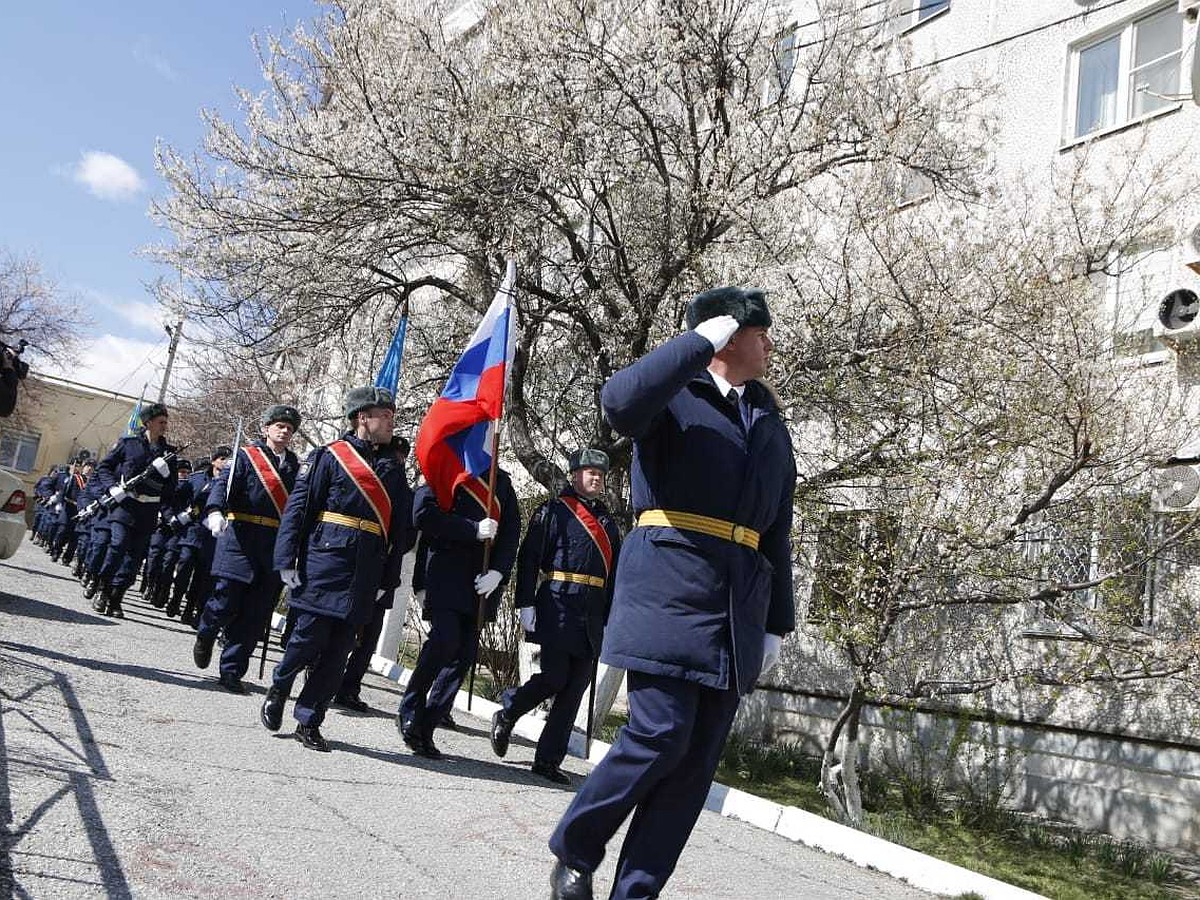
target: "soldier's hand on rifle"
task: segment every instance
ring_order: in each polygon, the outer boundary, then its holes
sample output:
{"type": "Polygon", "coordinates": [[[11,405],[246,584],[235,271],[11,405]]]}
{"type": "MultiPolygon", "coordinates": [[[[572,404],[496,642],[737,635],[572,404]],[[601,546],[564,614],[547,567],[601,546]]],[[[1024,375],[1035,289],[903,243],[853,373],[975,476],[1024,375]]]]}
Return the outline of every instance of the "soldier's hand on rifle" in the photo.
{"type": "Polygon", "coordinates": [[[54,493],[49,499],[48,503],[51,505],[57,504],[61,498],[61,495],[58,493],[54,493]]]}
{"type": "MultiPolygon", "coordinates": [[[[486,573],[476,576],[474,583],[476,592],[481,596],[485,596],[491,594],[501,582],[502,576],[500,572],[490,569],[486,573]]],[[[483,520],[486,521],[494,521],[492,520],[483,520]]]]}
{"type": "Polygon", "coordinates": [[[490,517],[480,520],[477,524],[477,540],[482,541],[492,540],[496,535],[498,531],[498,522],[490,517]]]}
{"type": "Polygon", "coordinates": [[[162,457],[158,457],[151,462],[151,466],[161,477],[167,477],[170,473],[169,463],[162,457]]]}
{"type": "Polygon", "coordinates": [[[119,503],[128,497],[128,494],[122,485],[114,485],[108,489],[108,494],[115,502],[119,503]]]}
{"type": "Polygon", "coordinates": [[[713,346],[714,352],[718,352],[724,348],[739,327],[737,319],[729,315],[714,317],[701,322],[695,326],[694,331],[709,341],[713,346]]]}
{"type": "Polygon", "coordinates": [[[763,662],[760,672],[760,676],[764,674],[774,667],[779,662],[782,641],[781,637],[767,632],[764,636],[763,662]]]}
{"type": "Polygon", "coordinates": [[[280,570],[280,578],[284,585],[291,589],[295,589],[300,587],[301,583],[298,570],[293,568],[289,568],[280,570]]]}
{"type": "Polygon", "coordinates": [[[230,524],[222,512],[218,510],[214,510],[208,514],[205,520],[205,527],[212,533],[214,537],[218,537],[230,524]]]}
{"type": "Polygon", "coordinates": [[[536,608],[532,606],[520,607],[519,612],[520,620],[523,630],[527,632],[533,632],[536,628],[536,608]]]}
{"type": "Polygon", "coordinates": [[[55,513],[61,513],[64,509],[64,504],[60,502],[55,505],[55,513]]]}
{"type": "Polygon", "coordinates": [[[192,515],[190,510],[184,510],[175,517],[175,522],[181,527],[188,525],[192,520],[192,515]]]}

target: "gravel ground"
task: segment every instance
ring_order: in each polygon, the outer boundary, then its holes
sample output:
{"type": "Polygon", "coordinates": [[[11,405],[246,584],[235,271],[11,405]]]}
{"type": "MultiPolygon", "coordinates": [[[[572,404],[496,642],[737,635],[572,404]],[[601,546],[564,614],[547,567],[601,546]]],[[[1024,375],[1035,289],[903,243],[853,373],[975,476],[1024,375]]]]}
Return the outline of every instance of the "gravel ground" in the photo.
{"type": "MultiPolygon", "coordinates": [[[[215,686],[215,664],[203,674],[191,665],[192,632],[129,595],[123,623],[95,616],[68,572],[26,541],[12,559],[0,563],[0,897],[258,897],[545,898],[552,861],[545,842],[571,795],[530,775],[532,746],[517,739],[504,761],[491,754],[484,722],[459,713],[459,732],[438,732],[447,759],[436,763],[413,757],[400,742],[391,718],[399,699],[396,686],[371,673],[362,696],[379,712],[363,716],[333,711],[322,728],[334,751],[326,755],[305,750],[290,735],[290,708],[280,735],[268,734],[257,721],[265,686],[252,665],[246,697],[232,696],[215,686]]],[[[930,896],[903,883],[705,811],[667,891],[672,898],[917,898],[930,896]]],[[[597,876],[597,895],[608,889],[617,844],[597,876]]],[[[573,758],[565,766],[581,778],[588,766],[573,758]]],[[[266,675],[279,654],[273,646],[266,675]]]]}

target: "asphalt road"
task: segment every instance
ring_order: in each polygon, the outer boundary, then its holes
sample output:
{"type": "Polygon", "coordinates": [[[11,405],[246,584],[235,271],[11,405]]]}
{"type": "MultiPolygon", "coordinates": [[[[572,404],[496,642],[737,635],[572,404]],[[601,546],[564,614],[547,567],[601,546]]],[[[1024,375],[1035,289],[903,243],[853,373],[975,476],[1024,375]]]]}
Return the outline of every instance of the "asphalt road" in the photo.
{"type": "MultiPolygon", "coordinates": [[[[212,669],[200,674],[191,663],[192,631],[128,595],[123,622],[95,616],[68,572],[26,541],[12,559],[0,563],[0,897],[256,897],[547,898],[551,858],[545,842],[572,795],[529,774],[532,746],[517,739],[504,761],[492,756],[483,721],[459,715],[460,732],[438,732],[447,759],[435,763],[411,756],[392,726],[398,688],[370,674],[363,697],[380,711],[371,716],[332,712],[322,728],[334,751],[327,755],[306,750],[290,737],[290,703],[282,732],[272,736],[257,721],[265,686],[250,674],[251,696],[232,696],[217,687],[212,669]]],[[[916,898],[929,896],[900,882],[705,811],[666,893],[671,898],[916,898]]],[[[616,843],[597,877],[597,896],[608,890],[616,843]]],[[[587,764],[571,759],[566,766],[581,777],[587,764]]]]}

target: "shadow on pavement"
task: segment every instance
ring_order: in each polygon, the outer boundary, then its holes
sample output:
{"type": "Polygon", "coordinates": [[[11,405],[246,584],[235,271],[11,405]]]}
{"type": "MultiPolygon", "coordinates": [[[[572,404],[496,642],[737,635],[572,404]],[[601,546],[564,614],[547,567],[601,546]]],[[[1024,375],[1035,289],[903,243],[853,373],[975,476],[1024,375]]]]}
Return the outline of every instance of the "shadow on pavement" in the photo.
{"type": "Polygon", "coordinates": [[[79,666],[97,671],[138,678],[160,683],[193,688],[197,686],[197,679],[193,676],[186,677],[162,670],[134,664],[110,662],[68,654],[61,654],[49,649],[5,641],[0,641],[0,648],[5,648],[20,653],[79,666]]]}
{"type": "Polygon", "coordinates": [[[534,775],[520,763],[498,763],[474,757],[465,757],[446,752],[444,759],[436,761],[417,756],[399,746],[393,751],[383,751],[342,742],[326,733],[325,737],[334,753],[343,752],[391,763],[398,763],[408,767],[448,775],[499,783],[505,783],[564,791],[574,791],[575,785],[556,785],[534,775]]]}
{"type": "Polygon", "coordinates": [[[117,622],[102,616],[80,611],[50,603],[0,591],[0,610],[7,613],[45,620],[81,625],[113,625],[117,622]]]}
{"type": "Polygon", "coordinates": [[[51,578],[73,582],[77,581],[69,572],[63,573],[50,572],[13,565],[9,563],[0,563],[0,568],[6,568],[32,575],[51,578]]]}
{"type": "MultiPolygon", "coordinates": [[[[56,803],[69,797],[74,799],[98,872],[101,884],[58,878],[52,875],[41,875],[59,881],[73,881],[91,888],[102,887],[102,895],[111,898],[132,898],[132,892],[103,820],[93,789],[93,780],[112,780],[86,715],[68,677],[26,660],[4,656],[0,661],[8,674],[23,669],[33,683],[29,689],[15,696],[0,690],[0,791],[0,896],[34,896],[17,882],[13,854],[20,854],[19,842],[56,803]],[[71,719],[80,750],[62,745],[84,768],[64,771],[68,780],[61,784],[62,768],[50,783],[60,785],[33,808],[23,822],[14,822],[11,778],[9,770],[10,754],[6,739],[5,719],[15,714],[22,716],[44,733],[53,734],[54,728],[35,721],[34,714],[19,705],[21,700],[44,688],[56,688],[62,698],[62,704],[52,704],[51,709],[65,708],[71,719]]],[[[23,769],[39,769],[38,763],[28,760],[18,760],[23,769]]]]}

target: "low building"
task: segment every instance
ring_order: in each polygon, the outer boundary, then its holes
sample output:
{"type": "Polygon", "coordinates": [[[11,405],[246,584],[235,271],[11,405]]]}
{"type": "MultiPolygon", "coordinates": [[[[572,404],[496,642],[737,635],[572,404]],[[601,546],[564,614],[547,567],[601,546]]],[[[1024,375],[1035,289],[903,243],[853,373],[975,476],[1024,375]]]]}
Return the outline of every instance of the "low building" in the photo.
{"type": "MultiPolygon", "coordinates": [[[[34,483],[54,465],[66,463],[80,451],[86,449],[95,457],[102,456],[124,432],[138,398],[133,396],[42,374],[31,374],[22,385],[18,406],[12,417],[0,421],[0,468],[12,472],[22,479],[31,495],[34,483]]],[[[26,515],[32,520],[33,506],[30,502],[26,515]]]]}

